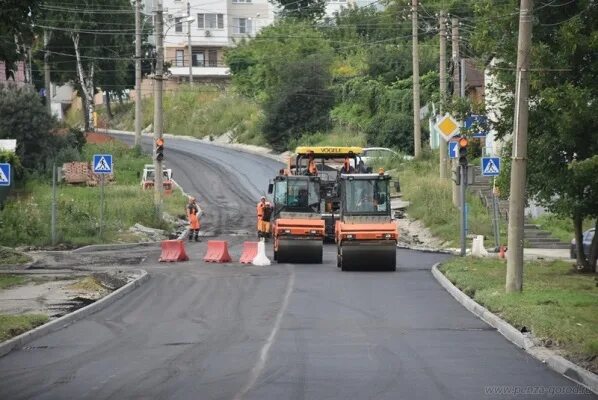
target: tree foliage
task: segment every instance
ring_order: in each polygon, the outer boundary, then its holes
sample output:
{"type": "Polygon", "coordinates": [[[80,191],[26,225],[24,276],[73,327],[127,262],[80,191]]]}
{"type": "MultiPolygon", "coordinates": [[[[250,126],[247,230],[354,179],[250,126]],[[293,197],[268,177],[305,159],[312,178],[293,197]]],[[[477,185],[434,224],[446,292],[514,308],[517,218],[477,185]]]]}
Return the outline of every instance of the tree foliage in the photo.
{"type": "Polygon", "coordinates": [[[294,18],[299,20],[316,21],[322,18],[325,13],[326,5],[326,0],[272,0],[272,3],[278,5],[281,9],[279,14],[281,17],[294,18]]]}
{"type": "MultiPolygon", "coordinates": [[[[14,61],[23,60],[26,46],[31,46],[34,38],[33,25],[33,20],[38,11],[38,7],[41,0],[3,0],[0,9],[0,61],[5,61],[7,70],[13,67],[14,61]]],[[[3,75],[6,71],[0,71],[3,75]]]]}
{"type": "MultiPolygon", "coordinates": [[[[527,183],[528,197],[533,198],[556,214],[574,219],[577,241],[581,244],[581,223],[586,218],[598,219],[598,164],[596,160],[598,152],[598,123],[595,110],[598,103],[598,88],[595,82],[598,75],[598,4],[590,0],[581,0],[574,2],[537,3],[534,14],[530,83],[530,107],[528,137],[528,166],[527,183]]],[[[512,95],[515,86],[516,36],[511,33],[517,31],[517,1],[509,2],[498,7],[490,0],[477,0],[479,18],[492,18],[495,22],[491,24],[476,23],[473,37],[474,47],[481,55],[496,56],[499,61],[498,68],[493,71],[499,82],[495,90],[499,95],[498,107],[502,118],[494,122],[499,136],[509,139],[513,125],[513,102],[512,95]]],[[[582,248],[578,245],[578,262],[585,271],[594,270],[598,253],[598,235],[594,238],[589,255],[585,255],[582,248]]]]}

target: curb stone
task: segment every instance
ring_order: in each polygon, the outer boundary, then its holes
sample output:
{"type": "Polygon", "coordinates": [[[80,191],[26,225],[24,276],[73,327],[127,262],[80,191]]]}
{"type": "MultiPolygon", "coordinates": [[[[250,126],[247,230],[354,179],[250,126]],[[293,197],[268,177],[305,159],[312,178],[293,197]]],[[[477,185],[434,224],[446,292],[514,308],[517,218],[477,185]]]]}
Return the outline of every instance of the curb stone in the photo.
{"type": "Polygon", "coordinates": [[[0,343],[0,357],[4,356],[13,350],[20,348],[26,344],[31,342],[50,333],[60,330],[76,322],[105,308],[149,280],[151,276],[144,270],[135,270],[140,274],[137,278],[104,297],[91,304],[24,333],[8,340],[4,342],[0,343]]]}
{"type": "Polygon", "coordinates": [[[535,345],[530,335],[523,334],[507,322],[476,302],[450,282],[450,281],[438,268],[441,263],[436,263],[432,268],[432,274],[444,289],[469,311],[488,324],[498,330],[498,332],[511,342],[524,350],[533,357],[547,365],[556,372],[598,394],[598,375],[591,372],[573,363],[558,355],[553,351],[544,347],[535,345]]]}

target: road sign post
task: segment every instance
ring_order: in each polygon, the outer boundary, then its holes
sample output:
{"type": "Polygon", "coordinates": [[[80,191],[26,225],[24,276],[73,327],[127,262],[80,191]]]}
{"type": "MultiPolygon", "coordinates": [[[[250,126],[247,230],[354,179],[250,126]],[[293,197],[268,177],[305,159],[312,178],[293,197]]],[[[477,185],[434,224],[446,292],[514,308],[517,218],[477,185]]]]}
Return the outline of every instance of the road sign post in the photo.
{"type": "Polygon", "coordinates": [[[461,246],[460,255],[465,257],[466,251],[466,240],[467,218],[466,196],[467,178],[467,173],[468,165],[460,165],[459,168],[461,173],[460,192],[461,217],[461,221],[460,225],[461,229],[461,238],[460,242],[461,246]]]}
{"type": "Polygon", "coordinates": [[[112,155],[108,154],[95,154],[93,157],[93,172],[100,175],[100,210],[99,233],[99,237],[102,238],[103,225],[104,213],[104,194],[105,174],[111,174],[113,171],[112,155]]]}
{"type": "Polygon", "coordinates": [[[55,162],[52,169],[52,194],[51,217],[51,239],[52,245],[56,245],[56,201],[57,169],[55,162]]]}

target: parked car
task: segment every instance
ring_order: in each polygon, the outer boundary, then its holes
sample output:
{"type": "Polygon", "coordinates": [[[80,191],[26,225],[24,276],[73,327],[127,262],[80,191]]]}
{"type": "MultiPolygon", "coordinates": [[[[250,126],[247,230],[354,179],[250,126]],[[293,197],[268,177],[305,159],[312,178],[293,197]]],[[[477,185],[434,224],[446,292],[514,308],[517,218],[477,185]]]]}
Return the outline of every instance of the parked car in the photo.
{"type": "MultiPolygon", "coordinates": [[[[587,257],[590,251],[590,247],[595,234],[595,228],[592,228],[582,233],[582,241],[584,253],[587,257]]],[[[577,249],[576,240],[572,238],[570,248],[570,256],[573,260],[577,258],[577,249]]]]}
{"type": "Polygon", "coordinates": [[[371,165],[372,162],[377,159],[386,159],[394,157],[401,157],[405,160],[409,160],[414,157],[410,156],[402,155],[392,150],[387,148],[377,147],[371,147],[369,148],[364,148],[363,153],[361,157],[365,165],[371,165]]]}

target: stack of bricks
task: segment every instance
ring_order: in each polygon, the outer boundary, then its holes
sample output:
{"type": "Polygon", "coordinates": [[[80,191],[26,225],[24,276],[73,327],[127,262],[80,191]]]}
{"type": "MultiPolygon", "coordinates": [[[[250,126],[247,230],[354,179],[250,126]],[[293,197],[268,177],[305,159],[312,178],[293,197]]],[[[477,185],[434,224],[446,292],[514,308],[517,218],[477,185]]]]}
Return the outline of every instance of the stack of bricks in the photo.
{"type": "MultiPolygon", "coordinates": [[[[64,163],[62,169],[65,182],[71,184],[82,184],[84,183],[90,186],[94,186],[98,185],[101,179],[100,174],[94,174],[89,162],[72,162],[68,163],[64,163]]],[[[114,180],[114,174],[105,174],[105,182],[110,182],[114,180]]]]}

